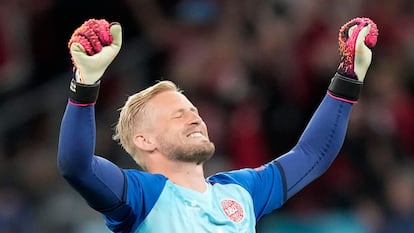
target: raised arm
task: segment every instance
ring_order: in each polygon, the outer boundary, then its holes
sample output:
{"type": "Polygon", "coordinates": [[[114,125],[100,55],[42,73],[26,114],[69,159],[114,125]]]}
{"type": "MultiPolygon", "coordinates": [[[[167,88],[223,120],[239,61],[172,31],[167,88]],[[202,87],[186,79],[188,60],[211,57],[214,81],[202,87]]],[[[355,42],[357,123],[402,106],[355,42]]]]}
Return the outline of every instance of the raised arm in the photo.
{"type": "Polygon", "coordinates": [[[331,82],[326,96],[314,114],[295,147],[289,152],[274,161],[280,169],[285,181],[285,198],[287,199],[291,197],[326,171],[338,154],[342,146],[346,134],[347,126],[352,105],[356,103],[372,58],[372,53],[370,49],[374,47],[376,43],[378,34],[377,26],[368,18],[355,18],[341,27],[339,34],[339,41],[341,61],[337,71],[331,82]]]}
{"type": "Polygon", "coordinates": [[[208,178],[212,183],[236,183],[242,186],[250,193],[253,200],[256,220],[278,208],[294,195],[325,172],[337,156],[343,144],[352,107],[357,101],[368,68],[371,62],[372,54],[370,48],[375,46],[378,34],[376,26],[369,18],[356,18],[345,24],[339,32],[339,40],[341,56],[341,61],[337,71],[330,84],[326,95],[314,113],[311,119],[297,143],[289,152],[262,166],[255,169],[244,169],[218,174],[208,178]]]}
{"type": "Polygon", "coordinates": [[[58,151],[58,168],[60,173],[85,199],[92,208],[104,213],[112,212],[118,216],[122,215],[117,208],[121,205],[123,196],[125,180],[123,173],[116,165],[105,159],[94,155],[96,134],[95,129],[95,117],[94,106],[98,95],[100,79],[108,66],[120,50],[122,39],[121,26],[117,24],[110,24],[104,20],[89,20],[74,32],[69,43],[70,52],[74,66],[74,75],[70,85],[70,97],[62,120],[59,138],[58,151]]]}

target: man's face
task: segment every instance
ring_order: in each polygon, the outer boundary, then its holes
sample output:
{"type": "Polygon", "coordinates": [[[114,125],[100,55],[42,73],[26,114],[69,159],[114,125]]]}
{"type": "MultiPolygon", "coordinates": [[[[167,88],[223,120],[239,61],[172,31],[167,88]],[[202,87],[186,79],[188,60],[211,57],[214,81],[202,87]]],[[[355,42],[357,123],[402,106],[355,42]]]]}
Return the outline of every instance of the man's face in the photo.
{"type": "Polygon", "coordinates": [[[158,94],[148,102],[146,109],[151,122],[153,131],[151,132],[154,137],[157,148],[160,152],[172,160],[187,162],[193,162],[199,164],[204,162],[211,158],[215,150],[215,146],[209,139],[206,124],[199,115],[197,110],[194,106],[183,94],[177,92],[169,91],[158,94]]]}

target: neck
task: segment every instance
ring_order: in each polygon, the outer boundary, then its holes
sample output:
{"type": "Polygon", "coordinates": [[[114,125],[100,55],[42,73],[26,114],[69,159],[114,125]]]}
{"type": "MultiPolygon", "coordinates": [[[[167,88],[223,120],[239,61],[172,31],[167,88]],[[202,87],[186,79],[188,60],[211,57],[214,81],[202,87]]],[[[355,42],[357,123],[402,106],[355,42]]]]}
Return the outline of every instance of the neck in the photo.
{"type": "Polygon", "coordinates": [[[172,181],[174,184],[190,189],[200,192],[204,192],[207,187],[205,181],[203,166],[202,164],[196,165],[198,164],[185,162],[166,160],[168,159],[162,159],[155,162],[149,164],[153,165],[148,167],[148,172],[153,173],[162,174],[172,181]]]}

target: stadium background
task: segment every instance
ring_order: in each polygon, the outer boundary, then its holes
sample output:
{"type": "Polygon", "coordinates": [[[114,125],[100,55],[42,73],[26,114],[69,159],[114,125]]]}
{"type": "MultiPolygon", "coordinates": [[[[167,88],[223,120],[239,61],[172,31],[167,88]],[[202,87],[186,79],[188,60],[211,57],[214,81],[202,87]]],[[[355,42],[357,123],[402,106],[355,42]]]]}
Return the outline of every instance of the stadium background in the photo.
{"type": "Polygon", "coordinates": [[[0,3],[0,233],[99,233],[106,232],[101,219],[58,175],[56,167],[56,154],[59,126],[67,99],[67,92],[72,67],[66,43],[74,29],[88,18],[104,18],[122,23],[124,31],[123,48],[106,73],[96,108],[98,139],[96,153],[105,156],[125,168],[136,167],[132,161],[111,138],[119,109],[128,95],[159,79],[171,79],[178,83],[197,106],[208,125],[212,139],[217,147],[217,154],[206,166],[207,174],[223,170],[257,166],[284,153],[293,146],[322,97],[338,65],[337,32],[343,23],[356,16],[370,17],[377,23],[380,34],[374,57],[359,104],[353,109],[347,137],[339,156],[327,173],[290,200],[280,209],[262,220],[258,226],[258,233],[336,233],[383,233],[414,232],[414,98],[414,2],[409,0],[270,0],[266,1],[238,0],[110,0],[104,1],[6,0],[0,3]]]}

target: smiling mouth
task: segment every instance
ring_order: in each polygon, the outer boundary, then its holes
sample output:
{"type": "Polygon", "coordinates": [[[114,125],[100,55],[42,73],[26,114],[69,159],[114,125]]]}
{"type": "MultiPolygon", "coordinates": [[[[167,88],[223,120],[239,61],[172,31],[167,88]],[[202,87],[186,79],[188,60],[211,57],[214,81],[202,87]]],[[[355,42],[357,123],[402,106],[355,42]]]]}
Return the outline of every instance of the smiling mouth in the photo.
{"type": "Polygon", "coordinates": [[[194,132],[188,135],[187,136],[187,137],[192,138],[204,137],[204,135],[200,132],[194,132]]]}

